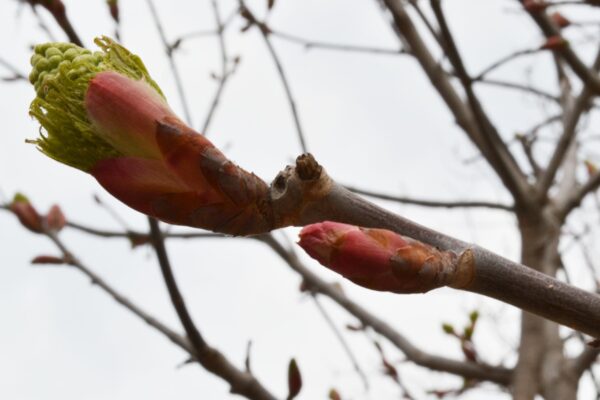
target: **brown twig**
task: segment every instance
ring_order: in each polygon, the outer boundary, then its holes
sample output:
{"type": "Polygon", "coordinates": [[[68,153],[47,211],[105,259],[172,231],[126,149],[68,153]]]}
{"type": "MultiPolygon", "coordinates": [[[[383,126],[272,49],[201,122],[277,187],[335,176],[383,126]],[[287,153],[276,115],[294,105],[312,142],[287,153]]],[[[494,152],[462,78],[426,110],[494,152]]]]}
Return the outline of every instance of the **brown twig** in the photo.
{"type": "Polygon", "coordinates": [[[84,274],[97,286],[112,297],[117,302],[144,321],[150,326],[164,335],[172,342],[192,356],[194,355],[194,351],[189,341],[183,336],[169,328],[164,324],[132,302],[119,292],[113,288],[102,278],[87,267],[69,250],[56,233],[48,230],[45,234],[57,247],[61,252],[64,258],[68,260],[68,264],[84,274]]]}
{"type": "Polygon", "coordinates": [[[7,69],[11,74],[12,72],[13,76],[8,78],[3,78],[1,79],[8,80],[6,79],[13,80],[22,80],[28,83],[28,79],[26,75],[22,73],[15,67],[7,61],[1,57],[0,58],[0,65],[7,69]]]}
{"type": "Polygon", "coordinates": [[[39,0],[25,0],[33,7],[38,6],[38,5],[46,9],[53,17],[59,26],[68,37],[69,41],[81,47],[85,47],[67,15],[65,6],[62,0],[41,1],[39,0]]]}
{"type": "Polygon", "coordinates": [[[208,346],[192,319],[174,278],[165,246],[163,237],[157,221],[149,216],[150,233],[153,246],[156,252],[159,263],[171,300],[193,348],[195,357],[204,368],[227,381],[231,386],[231,392],[256,400],[275,400],[274,396],[268,392],[254,376],[248,372],[240,370],[232,364],[217,350],[208,346]]]}
{"type": "Polygon", "coordinates": [[[509,205],[483,201],[438,201],[410,198],[412,197],[395,196],[359,188],[353,186],[343,185],[349,190],[355,193],[367,196],[384,200],[393,201],[405,204],[437,208],[484,208],[501,210],[510,212],[514,211],[514,207],[509,205]]]}
{"type": "Polygon", "coordinates": [[[440,0],[429,0],[440,27],[440,34],[445,46],[446,53],[465,91],[470,108],[479,131],[480,142],[478,146],[514,198],[519,205],[525,205],[529,203],[530,199],[528,195],[530,188],[520,167],[507,147],[502,140],[499,133],[488,117],[473,89],[473,81],[467,71],[449,28],[442,9],[440,0]]]}
{"type": "Polygon", "coordinates": [[[221,98],[225,85],[231,75],[235,69],[235,64],[232,69],[228,69],[229,58],[227,52],[224,34],[225,26],[222,21],[219,10],[217,0],[212,0],[213,11],[217,28],[216,30],[218,39],[221,56],[221,71],[218,77],[218,85],[203,125],[200,132],[207,136],[208,129],[221,98]]]}
{"type": "Polygon", "coordinates": [[[270,28],[270,33],[273,37],[293,43],[304,46],[307,50],[312,49],[322,49],[346,52],[354,52],[371,54],[390,55],[405,55],[408,53],[402,49],[392,49],[368,46],[334,43],[308,40],[298,36],[283,32],[270,28]]]}
{"type": "Polygon", "coordinates": [[[258,27],[273,61],[275,65],[286,94],[294,122],[301,149],[304,154],[308,151],[305,138],[294,98],[284,69],[277,53],[270,39],[270,28],[263,22],[258,20],[250,10],[245,5],[244,0],[239,0],[240,10],[241,15],[247,20],[250,25],[255,25],[258,27]]]}
{"type": "Polygon", "coordinates": [[[366,375],[360,366],[351,348],[342,334],[335,324],[331,317],[321,303],[317,295],[311,292],[311,296],[319,312],[338,340],[351,362],[356,372],[359,376],[363,383],[366,391],[369,387],[369,382],[366,375]]]}
{"type": "MultiPolygon", "coordinates": [[[[562,46],[557,51],[584,84],[595,92],[600,94],[600,79],[595,71],[590,70],[574,51],[570,46],[562,46]]],[[[561,35],[560,31],[557,26],[553,23],[544,11],[534,11],[529,13],[532,18],[545,36],[547,38],[561,35]]],[[[526,0],[516,0],[523,5],[526,0]]]]}
{"type": "Polygon", "coordinates": [[[163,26],[155,6],[152,0],[146,0],[148,6],[150,10],[157,30],[163,45],[175,82],[181,105],[184,113],[185,119],[188,125],[192,126],[192,120],[180,73],[174,58],[173,52],[167,40],[163,26]]]}
{"type": "MultiPolygon", "coordinates": [[[[590,101],[595,94],[592,86],[585,86],[575,101],[572,109],[567,111],[565,122],[564,132],[561,136],[555,148],[547,168],[538,183],[537,188],[539,196],[546,197],[550,188],[554,181],[555,176],[563,161],[565,156],[573,141],[577,132],[577,126],[584,112],[590,108],[590,101]]],[[[596,56],[593,67],[594,72],[600,67],[600,49],[596,56]]]]}
{"type": "Polygon", "coordinates": [[[507,63],[512,61],[523,56],[537,53],[541,51],[540,49],[526,49],[513,52],[499,59],[491,64],[474,77],[473,80],[477,81],[482,80],[491,72],[507,63]]]}
{"type": "Polygon", "coordinates": [[[474,80],[473,83],[477,83],[492,86],[509,89],[516,90],[527,93],[555,102],[559,102],[559,98],[551,94],[540,89],[536,88],[526,85],[514,82],[510,82],[501,80],[485,78],[485,79],[474,80]]]}

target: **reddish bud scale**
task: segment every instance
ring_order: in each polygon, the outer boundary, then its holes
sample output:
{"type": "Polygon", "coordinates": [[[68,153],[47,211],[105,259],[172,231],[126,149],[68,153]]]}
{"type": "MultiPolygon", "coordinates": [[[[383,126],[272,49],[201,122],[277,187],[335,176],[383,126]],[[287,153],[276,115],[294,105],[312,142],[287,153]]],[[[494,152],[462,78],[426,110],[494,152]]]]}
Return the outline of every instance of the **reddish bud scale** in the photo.
{"type": "Polygon", "coordinates": [[[540,47],[540,49],[556,51],[560,50],[568,46],[568,41],[562,37],[557,35],[558,36],[552,36],[548,38],[547,39],[545,43],[540,47]]]}
{"type": "MultiPolygon", "coordinates": [[[[433,247],[384,229],[368,229],[340,223],[326,221],[304,227],[300,233],[299,245],[312,257],[325,266],[342,275],[356,284],[374,290],[401,293],[414,293],[425,292],[441,286],[456,284],[459,279],[463,285],[471,281],[469,275],[458,278],[457,271],[461,261],[467,261],[470,257],[460,257],[450,251],[441,251],[433,247]]],[[[468,250],[463,255],[472,255],[468,250]]]]}
{"type": "Polygon", "coordinates": [[[537,13],[542,12],[548,7],[548,3],[544,1],[540,0],[526,0],[522,2],[523,6],[528,12],[533,13],[537,13]]]}
{"type": "Polygon", "coordinates": [[[53,205],[46,216],[46,222],[48,229],[58,232],[63,229],[66,224],[66,219],[59,206],[53,205]]]}
{"type": "Polygon", "coordinates": [[[564,28],[569,26],[570,24],[571,26],[571,21],[569,20],[560,13],[558,12],[554,12],[551,16],[552,21],[560,28],[564,28]]]}
{"type": "Polygon", "coordinates": [[[33,264],[52,264],[56,265],[65,264],[66,262],[67,261],[63,258],[54,256],[43,255],[39,255],[41,256],[37,256],[30,262],[33,264]]]}
{"type": "Polygon", "coordinates": [[[35,233],[43,233],[43,228],[42,219],[36,209],[32,206],[30,202],[23,197],[19,197],[14,200],[10,205],[10,209],[17,217],[22,225],[29,230],[35,233]]]}

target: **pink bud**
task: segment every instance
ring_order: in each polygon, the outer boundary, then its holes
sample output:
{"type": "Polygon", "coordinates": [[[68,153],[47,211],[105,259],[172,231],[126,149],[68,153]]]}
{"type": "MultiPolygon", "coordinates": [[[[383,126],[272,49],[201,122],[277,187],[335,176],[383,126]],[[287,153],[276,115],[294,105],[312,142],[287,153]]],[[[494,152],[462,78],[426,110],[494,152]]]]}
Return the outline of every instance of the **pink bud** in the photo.
{"type": "Polygon", "coordinates": [[[312,257],[327,267],[359,285],[374,290],[402,293],[411,293],[424,292],[442,286],[451,284],[458,278],[456,274],[462,258],[449,251],[441,251],[433,247],[384,229],[368,229],[335,222],[326,221],[304,227],[300,233],[299,245],[312,257]]]}
{"type": "Polygon", "coordinates": [[[66,220],[64,215],[62,211],[58,205],[53,205],[49,211],[46,217],[46,223],[48,228],[54,231],[60,231],[66,225],[66,220]]]}
{"type": "Polygon", "coordinates": [[[10,209],[17,217],[23,226],[29,230],[35,233],[43,233],[42,219],[37,210],[33,207],[29,201],[25,196],[18,194],[10,205],[10,209]]]}
{"type": "Polygon", "coordinates": [[[164,99],[149,84],[142,80],[136,80],[112,71],[104,71],[96,74],[90,81],[85,98],[85,107],[89,118],[98,134],[120,152],[127,155],[148,158],[160,158],[160,151],[156,142],[156,123],[168,116],[176,118],[164,99]]]}
{"type": "Polygon", "coordinates": [[[556,51],[560,50],[568,46],[568,41],[562,37],[557,35],[556,36],[552,36],[547,38],[546,42],[540,46],[540,50],[541,49],[556,51]]]}
{"type": "Polygon", "coordinates": [[[544,11],[548,6],[548,5],[549,4],[542,0],[524,0],[522,4],[523,4],[523,6],[528,12],[532,13],[536,13],[544,11]]]}

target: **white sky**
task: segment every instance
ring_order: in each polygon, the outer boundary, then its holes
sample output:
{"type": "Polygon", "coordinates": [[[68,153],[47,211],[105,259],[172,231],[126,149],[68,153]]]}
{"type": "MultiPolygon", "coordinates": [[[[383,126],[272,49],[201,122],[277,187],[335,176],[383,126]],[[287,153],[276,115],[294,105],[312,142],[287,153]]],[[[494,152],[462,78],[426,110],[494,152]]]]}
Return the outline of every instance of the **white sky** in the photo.
{"type": "MultiPolygon", "coordinates": [[[[79,272],[66,268],[31,268],[28,261],[37,254],[57,254],[51,243],[22,229],[11,215],[0,212],[0,399],[228,399],[228,386],[196,365],[177,368],[186,355],[91,284],[79,272]]],[[[404,56],[382,56],[315,50],[273,39],[289,78],[304,127],[309,149],[338,181],[374,190],[433,199],[479,199],[509,203],[507,195],[484,162],[464,163],[477,154],[460,131],[414,60],[404,56]]],[[[296,356],[305,382],[299,399],[325,399],[330,388],[337,387],[344,399],[397,399],[399,389],[380,374],[380,357],[363,334],[344,333],[372,382],[367,394],[344,353],[311,300],[298,292],[299,278],[267,248],[252,241],[233,239],[169,243],[169,249],[179,282],[198,325],[207,340],[242,368],[247,340],[253,340],[252,361],[254,374],[276,395],[285,397],[288,359],[296,356]]],[[[239,19],[227,33],[228,52],[241,55],[241,64],[228,85],[208,135],[233,160],[269,181],[300,152],[288,105],[273,63],[256,29],[241,35],[239,19]]],[[[71,220],[116,230],[120,228],[91,198],[95,192],[135,228],[146,229],[144,217],[109,197],[91,177],[45,158],[23,139],[37,136],[38,125],[26,115],[34,90],[25,83],[0,84],[0,115],[4,128],[0,140],[0,188],[4,201],[20,190],[27,194],[41,211],[58,202],[71,220]]],[[[475,340],[485,361],[515,363],[507,354],[518,341],[517,312],[512,308],[478,296],[443,289],[424,295],[403,296],[371,292],[352,285],[305,257],[311,268],[329,280],[340,281],[349,295],[392,324],[424,350],[461,358],[459,345],[441,332],[442,321],[462,326],[473,308],[481,310],[482,318],[475,340]]],[[[278,0],[269,21],[273,28],[316,40],[394,48],[399,45],[374,0],[278,0]]],[[[540,43],[540,34],[525,15],[518,14],[515,1],[446,0],[447,15],[471,71],[478,71],[503,54],[540,43]]],[[[91,268],[160,319],[181,332],[152,253],[147,247],[131,250],[125,241],[102,240],[66,230],[63,234],[65,242],[91,268]]],[[[421,223],[516,259],[519,251],[514,219],[501,212],[433,210],[382,202],[387,207],[421,223]]],[[[141,56],[177,112],[181,110],[172,75],[144,0],[121,1],[123,44],[141,56]]],[[[184,78],[196,128],[201,126],[216,86],[209,74],[220,69],[217,39],[210,37],[187,41],[176,56],[184,78]]],[[[0,1],[0,55],[28,74],[29,45],[47,40],[26,6],[19,14],[16,1],[0,1]]],[[[484,89],[487,109],[506,137],[531,126],[553,110],[534,98],[497,89],[484,89]]],[[[215,26],[209,0],[195,2],[155,0],[169,38],[215,26]]],[[[103,1],[65,1],[78,33],[89,47],[94,36],[114,32],[103,1]]],[[[397,364],[406,385],[422,399],[426,390],[458,387],[461,380],[406,364],[397,364]]],[[[548,56],[521,60],[499,71],[497,76],[525,80],[553,91],[553,70],[544,67],[548,56]]],[[[322,301],[341,329],[354,320],[329,300],[322,301]]],[[[491,398],[495,391],[489,384],[463,398],[491,398]]],[[[382,340],[390,360],[402,360],[402,355],[382,340]]],[[[64,37],[42,9],[39,13],[62,41],[64,37]]],[[[220,1],[223,16],[229,14],[236,1],[220,1]]],[[[265,0],[250,2],[261,16],[265,0]]],[[[583,385],[581,399],[589,397],[589,387],[583,385]]],[[[285,234],[294,239],[297,231],[289,228],[285,234]]],[[[585,283],[584,272],[574,278],[585,283]]]]}

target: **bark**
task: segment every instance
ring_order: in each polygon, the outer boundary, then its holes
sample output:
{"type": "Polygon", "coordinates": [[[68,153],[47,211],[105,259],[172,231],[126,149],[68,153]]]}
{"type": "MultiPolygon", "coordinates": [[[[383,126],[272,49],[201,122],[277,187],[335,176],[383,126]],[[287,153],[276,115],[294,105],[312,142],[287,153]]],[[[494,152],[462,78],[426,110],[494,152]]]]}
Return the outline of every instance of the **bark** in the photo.
{"type": "MultiPolygon", "coordinates": [[[[518,400],[533,400],[536,394],[540,392],[547,400],[568,400],[575,399],[577,395],[578,380],[569,368],[567,360],[563,353],[563,345],[559,335],[559,326],[552,322],[527,312],[522,312],[521,336],[519,351],[519,359],[515,370],[513,386],[513,397],[518,400]]],[[[558,246],[560,234],[560,226],[550,212],[543,211],[539,212],[527,211],[518,214],[519,226],[521,233],[522,248],[521,253],[522,263],[545,274],[555,276],[560,263],[559,259],[558,246]]]]}

